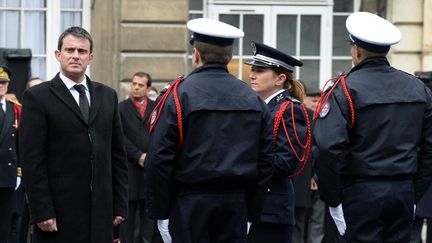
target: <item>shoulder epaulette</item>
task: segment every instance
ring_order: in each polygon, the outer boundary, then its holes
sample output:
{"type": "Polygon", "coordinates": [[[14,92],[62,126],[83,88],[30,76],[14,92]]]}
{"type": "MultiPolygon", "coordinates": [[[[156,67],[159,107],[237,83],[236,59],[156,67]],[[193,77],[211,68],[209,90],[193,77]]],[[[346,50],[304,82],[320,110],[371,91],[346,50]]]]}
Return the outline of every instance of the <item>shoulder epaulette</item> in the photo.
{"type": "Polygon", "coordinates": [[[295,102],[296,103],[302,103],[302,102],[295,98],[291,96],[287,96],[287,98],[291,101],[295,102]]]}
{"type": "Polygon", "coordinates": [[[22,106],[22,105],[18,100],[11,98],[7,98],[6,100],[16,105],[22,106]]]}

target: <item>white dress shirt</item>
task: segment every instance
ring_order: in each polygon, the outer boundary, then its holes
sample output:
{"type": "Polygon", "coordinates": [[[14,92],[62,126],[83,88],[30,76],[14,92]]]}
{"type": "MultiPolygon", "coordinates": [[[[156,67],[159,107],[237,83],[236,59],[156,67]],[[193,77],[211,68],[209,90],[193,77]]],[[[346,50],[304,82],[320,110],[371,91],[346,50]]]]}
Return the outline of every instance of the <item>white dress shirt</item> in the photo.
{"type": "Polygon", "coordinates": [[[89,105],[90,107],[90,96],[89,89],[88,89],[86,77],[84,75],[84,79],[78,83],[68,78],[60,72],[60,78],[67,88],[71,93],[73,97],[79,106],[79,93],[74,87],[74,85],[81,84],[79,85],[84,85],[87,99],[88,99],[89,105]]]}

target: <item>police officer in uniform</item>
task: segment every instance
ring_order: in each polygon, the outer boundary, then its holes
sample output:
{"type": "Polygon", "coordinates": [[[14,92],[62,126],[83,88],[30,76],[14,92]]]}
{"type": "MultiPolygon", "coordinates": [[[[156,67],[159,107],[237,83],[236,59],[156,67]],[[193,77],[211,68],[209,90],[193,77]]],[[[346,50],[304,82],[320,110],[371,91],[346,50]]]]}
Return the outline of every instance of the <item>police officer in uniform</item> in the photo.
{"type": "Polygon", "coordinates": [[[373,14],[365,12],[357,12],[347,17],[346,24],[351,42],[351,52],[354,66],[347,75],[341,75],[323,88],[325,92],[320,99],[315,115],[316,121],[314,131],[316,142],[320,152],[317,167],[318,184],[322,198],[330,207],[330,212],[341,235],[345,234],[346,241],[351,243],[362,242],[409,242],[414,206],[430,184],[432,176],[432,98],[430,90],[416,77],[391,67],[386,57],[391,45],[398,43],[401,38],[400,31],[391,23],[373,14]]]}
{"type": "Polygon", "coordinates": [[[10,80],[11,73],[8,67],[0,66],[0,243],[6,243],[8,239],[11,228],[12,218],[12,214],[15,208],[15,191],[19,186],[21,182],[21,169],[18,162],[17,143],[18,122],[21,109],[21,105],[5,98],[10,80]]]}
{"type": "Polygon", "coordinates": [[[265,195],[273,169],[272,142],[272,134],[270,122],[270,113],[266,105],[247,84],[228,73],[227,66],[232,57],[233,44],[234,38],[240,38],[244,35],[243,31],[224,23],[214,20],[202,18],[189,21],[186,26],[193,32],[191,43],[193,47],[192,62],[194,69],[182,82],[179,78],[163,96],[156,107],[150,122],[151,139],[145,163],[147,173],[149,214],[152,219],[169,219],[169,229],[173,243],[228,242],[235,243],[246,242],[247,221],[254,222],[259,219],[265,195]]]}
{"type": "Polygon", "coordinates": [[[248,243],[272,242],[277,243],[288,243],[292,241],[292,228],[295,223],[294,210],[294,188],[291,179],[295,173],[301,172],[295,168],[307,161],[310,147],[310,127],[306,108],[301,102],[304,96],[304,87],[299,81],[293,79],[294,66],[303,66],[302,62],[276,49],[258,42],[253,42],[254,56],[247,64],[251,65],[251,87],[267,104],[272,113],[274,144],[274,173],[268,191],[260,221],[252,224],[248,236],[248,243]]]}

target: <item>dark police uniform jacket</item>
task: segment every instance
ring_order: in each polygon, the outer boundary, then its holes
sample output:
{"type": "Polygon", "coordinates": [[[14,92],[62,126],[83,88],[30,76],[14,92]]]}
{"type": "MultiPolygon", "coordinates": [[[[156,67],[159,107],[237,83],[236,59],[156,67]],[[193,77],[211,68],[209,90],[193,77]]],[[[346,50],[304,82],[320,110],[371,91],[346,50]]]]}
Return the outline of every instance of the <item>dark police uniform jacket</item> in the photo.
{"type": "Polygon", "coordinates": [[[6,111],[4,120],[3,124],[0,124],[0,188],[15,188],[17,179],[18,156],[17,147],[17,125],[15,113],[14,108],[14,104],[6,99],[6,111]]]}
{"type": "Polygon", "coordinates": [[[123,143],[123,134],[118,111],[118,104],[116,92],[112,89],[102,84],[92,81],[87,76],[87,84],[90,94],[90,108],[89,121],[85,121],[78,105],[70,92],[57,74],[52,81],[46,82],[26,90],[24,94],[20,130],[20,153],[23,164],[23,173],[24,183],[29,202],[30,214],[33,222],[40,222],[56,216],[58,231],[54,233],[43,232],[37,228],[34,233],[34,242],[53,243],[91,243],[112,242],[113,237],[112,228],[113,217],[119,215],[126,218],[128,201],[127,188],[127,163],[126,154],[123,143]]]}
{"type": "Polygon", "coordinates": [[[432,178],[432,99],[430,90],[418,79],[411,75],[391,67],[385,57],[365,59],[350,71],[346,79],[346,83],[355,108],[355,122],[351,128],[351,114],[346,97],[340,84],[335,89],[328,102],[330,106],[328,114],[322,113],[315,123],[314,133],[320,156],[316,165],[321,197],[328,204],[334,207],[341,203],[341,182],[348,178],[405,178],[413,176],[417,202],[427,188],[432,178]]]}
{"type": "Polygon", "coordinates": [[[127,154],[129,168],[129,200],[134,200],[145,199],[146,192],[145,175],[144,168],[139,165],[138,161],[142,154],[147,152],[149,140],[149,135],[147,129],[147,121],[155,105],[155,102],[147,99],[147,105],[144,117],[141,118],[137,109],[130,98],[119,103],[119,111],[124,133],[124,142],[127,154]]]}
{"type": "MultiPolygon", "coordinates": [[[[276,142],[274,146],[274,171],[265,201],[263,212],[261,218],[261,222],[269,222],[273,223],[295,225],[294,210],[294,203],[295,199],[292,181],[287,177],[294,173],[298,164],[297,160],[293,153],[281,124],[278,133],[276,142]]],[[[271,111],[273,121],[276,113],[279,109],[281,104],[286,101],[294,101],[294,116],[297,132],[302,143],[305,143],[307,134],[306,119],[298,101],[289,96],[289,92],[285,90],[269,101],[268,106],[271,111]]],[[[292,116],[289,107],[285,112],[283,117],[291,140],[294,143],[299,155],[303,154],[302,150],[296,142],[292,124],[292,116]]]]}
{"type": "Polygon", "coordinates": [[[151,140],[145,163],[149,188],[148,198],[149,212],[150,217],[154,219],[169,219],[170,203],[178,190],[187,189],[202,189],[203,194],[228,190],[246,190],[248,221],[256,221],[261,213],[265,194],[269,183],[273,168],[272,141],[270,114],[266,105],[247,84],[229,74],[225,65],[213,64],[205,64],[192,72],[179,86],[178,93],[182,109],[184,142],[182,146],[178,148],[179,138],[178,125],[172,92],[169,96],[151,135],[151,140]]]}

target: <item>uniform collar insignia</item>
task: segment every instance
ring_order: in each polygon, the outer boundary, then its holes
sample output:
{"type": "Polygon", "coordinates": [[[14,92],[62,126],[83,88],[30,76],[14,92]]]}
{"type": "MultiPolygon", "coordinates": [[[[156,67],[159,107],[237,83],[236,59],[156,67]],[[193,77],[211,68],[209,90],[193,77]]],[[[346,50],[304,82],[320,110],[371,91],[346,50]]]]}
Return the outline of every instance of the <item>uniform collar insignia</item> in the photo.
{"type": "Polygon", "coordinates": [[[276,101],[277,99],[277,103],[280,103],[278,102],[284,98],[283,93],[282,93],[278,95],[277,94],[276,101]]]}

